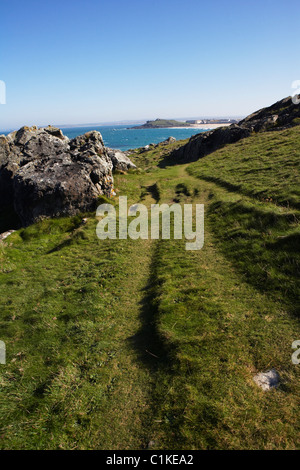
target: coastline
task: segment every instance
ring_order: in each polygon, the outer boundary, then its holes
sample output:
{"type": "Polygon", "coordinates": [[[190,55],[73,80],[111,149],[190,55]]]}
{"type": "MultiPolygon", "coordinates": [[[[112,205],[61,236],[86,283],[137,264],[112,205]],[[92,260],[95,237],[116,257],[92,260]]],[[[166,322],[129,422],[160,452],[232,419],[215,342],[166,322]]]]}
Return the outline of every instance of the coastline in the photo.
{"type": "Polygon", "coordinates": [[[193,128],[196,129],[211,130],[215,129],[219,127],[227,127],[231,125],[233,123],[225,123],[223,124],[191,124],[190,126],[184,127],[170,127],[167,129],[189,129],[193,128]]]}

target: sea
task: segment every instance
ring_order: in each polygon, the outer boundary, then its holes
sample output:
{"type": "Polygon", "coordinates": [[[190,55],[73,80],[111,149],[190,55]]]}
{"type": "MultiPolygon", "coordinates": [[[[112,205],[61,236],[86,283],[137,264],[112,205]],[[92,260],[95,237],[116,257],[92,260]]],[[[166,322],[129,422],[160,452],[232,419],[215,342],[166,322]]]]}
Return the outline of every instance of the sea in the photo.
{"type": "Polygon", "coordinates": [[[118,125],[113,126],[79,127],[66,128],[62,128],[63,133],[71,139],[77,136],[92,130],[96,130],[101,133],[105,146],[110,148],[119,149],[123,151],[136,148],[143,147],[151,143],[156,144],[165,140],[171,136],[178,140],[185,139],[205,131],[205,130],[193,128],[180,128],[146,129],[134,129],[130,126],[118,125]]]}
{"type": "MultiPolygon", "coordinates": [[[[95,130],[101,133],[105,146],[114,149],[119,149],[123,151],[143,147],[152,143],[155,144],[162,142],[172,136],[178,140],[186,139],[196,134],[207,131],[209,129],[185,128],[168,128],[146,129],[134,129],[133,126],[117,125],[104,126],[78,127],[61,127],[64,134],[71,139],[90,131],[95,130]]],[[[12,131],[7,131],[2,133],[5,135],[12,131]]]]}

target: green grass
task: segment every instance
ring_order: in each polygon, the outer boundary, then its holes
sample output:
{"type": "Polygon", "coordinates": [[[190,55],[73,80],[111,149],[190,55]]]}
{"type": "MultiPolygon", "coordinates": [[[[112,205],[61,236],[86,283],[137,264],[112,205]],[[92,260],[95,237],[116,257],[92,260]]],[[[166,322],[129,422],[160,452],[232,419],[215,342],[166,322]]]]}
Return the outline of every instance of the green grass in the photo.
{"type": "Polygon", "coordinates": [[[300,289],[298,281],[300,273],[299,243],[300,239],[300,200],[299,196],[300,128],[297,127],[286,131],[260,134],[216,152],[209,158],[202,159],[188,167],[188,172],[202,180],[216,183],[211,186],[211,197],[208,212],[220,247],[227,256],[255,287],[275,297],[288,304],[291,311],[298,315],[300,289]]]}
{"type": "Polygon", "coordinates": [[[241,194],[248,195],[263,201],[300,209],[300,189],[299,185],[300,153],[300,126],[280,132],[264,133],[258,134],[238,142],[234,146],[228,145],[224,148],[215,152],[207,158],[200,160],[189,167],[189,173],[204,180],[211,181],[231,191],[236,191],[241,194]]]}
{"type": "Polygon", "coordinates": [[[257,449],[296,448],[299,429],[297,421],[297,403],[299,399],[299,388],[297,382],[297,371],[290,358],[291,344],[299,328],[296,321],[289,318],[289,312],[278,302],[271,302],[267,294],[261,294],[251,287],[234,272],[229,263],[216,252],[209,237],[203,252],[186,255],[180,243],[162,243],[157,254],[157,289],[154,303],[157,309],[157,328],[172,354],[167,375],[164,368],[160,371],[161,378],[157,387],[157,402],[160,403],[155,438],[159,448],[176,449],[257,449]],[[258,389],[252,379],[254,373],[274,367],[281,373],[281,388],[267,394],[258,389]],[[165,389],[160,388],[165,378],[165,389]]]}
{"type": "Polygon", "coordinates": [[[205,203],[205,245],[199,252],[185,251],[184,240],[98,240],[95,233],[97,223],[94,214],[41,222],[13,234],[0,245],[0,337],[7,345],[7,364],[0,366],[0,447],[4,449],[145,449],[152,440],[154,449],[293,449],[298,447],[299,426],[298,413],[299,393],[298,367],[291,362],[291,343],[300,337],[299,320],[299,217],[296,187],[298,162],[296,156],[299,128],[255,136],[225,148],[189,166],[158,167],[162,160],[178,143],[134,155],[139,171],[115,175],[117,195],[127,194],[130,203],[142,202],[148,206],[155,202],[205,203]],[[253,381],[253,374],[273,367],[277,369],[281,377],[280,387],[264,393],[253,381]],[[81,224],[83,216],[89,217],[87,224],[81,224]],[[290,170],[288,177],[285,165],[288,161],[290,170]]]}
{"type": "Polygon", "coordinates": [[[138,167],[141,170],[147,173],[151,173],[159,170],[159,166],[165,166],[164,163],[166,157],[170,155],[171,152],[179,148],[188,142],[188,139],[183,139],[167,145],[162,144],[158,144],[155,148],[151,148],[146,152],[142,149],[136,149],[129,157],[138,167]]]}
{"type": "Polygon", "coordinates": [[[1,338],[6,341],[8,366],[1,369],[1,446],[5,448],[47,449],[54,448],[137,448],[145,446],[146,420],[143,420],[143,429],[138,424],[148,406],[149,380],[147,371],[142,371],[132,359],[133,352],[126,342],[134,330],[138,309],[134,317],[130,300],[132,295],[138,298],[141,287],[136,269],[146,259],[140,242],[99,241],[95,235],[96,219],[92,217],[86,226],[76,228],[79,218],[43,222],[12,235],[7,245],[1,248],[1,338]],[[132,431],[128,436],[128,426],[132,431]]]}

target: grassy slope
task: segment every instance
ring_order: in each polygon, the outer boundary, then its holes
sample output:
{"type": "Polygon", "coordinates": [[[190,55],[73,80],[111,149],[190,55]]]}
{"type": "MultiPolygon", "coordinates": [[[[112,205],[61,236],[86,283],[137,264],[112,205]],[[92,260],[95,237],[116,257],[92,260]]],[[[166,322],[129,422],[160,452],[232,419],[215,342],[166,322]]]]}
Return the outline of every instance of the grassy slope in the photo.
{"type": "Polygon", "coordinates": [[[224,188],[268,202],[282,206],[300,209],[300,189],[299,185],[300,175],[300,126],[281,132],[265,133],[257,134],[247,139],[240,141],[233,146],[227,146],[204,160],[200,160],[189,168],[189,173],[204,180],[211,181],[224,188]]]}
{"type": "Polygon", "coordinates": [[[300,159],[300,127],[280,132],[260,134],[218,151],[208,158],[190,165],[187,172],[205,181],[212,181],[216,184],[211,186],[211,204],[208,208],[214,231],[218,238],[219,245],[231,260],[258,289],[269,293],[287,303],[290,309],[297,313],[300,291],[298,282],[300,271],[299,249],[300,233],[299,227],[300,213],[299,169],[300,159]]]}
{"type": "MultiPolygon", "coordinates": [[[[164,449],[231,448],[296,448],[299,433],[297,409],[299,394],[297,367],[291,363],[291,342],[300,337],[299,324],[295,314],[299,304],[297,281],[299,272],[297,200],[294,187],[297,159],[291,160],[298,141],[297,127],[287,140],[286,132],[267,134],[269,145],[276,139],[276,149],[282,145],[282,159],[290,162],[291,171],[279,188],[274,186],[283,167],[278,166],[277,174],[270,171],[256,172],[256,178],[246,187],[232,187],[235,182],[232,172],[224,173],[224,167],[232,168],[244,155],[239,144],[232,145],[188,167],[180,166],[160,170],[156,166],[167,150],[151,151],[134,157],[143,170],[139,173],[116,176],[116,185],[120,194],[126,194],[132,202],[195,202],[205,203],[206,212],[205,247],[199,252],[185,252],[183,241],[98,241],[95,235],[96,220],[90,215],[88,224],[80,227],[80,218],[46,221],[13,234],[0,248],[1,339],[7,343],[8,365],[1,366],[1,448],[146,448],[149,441],[154,441],[154,447],[164,449]],[[282,376],[281,387],[265,394],[252,382],[253,373],[275,366],[282,376]],[[293,208],[274,205],[275,189],[277,202],[293,201],[293,208]],[[257,194],[260,187],[268,188],[267,200],[257,194]],[[218,170],[221,155],[227,155],[226,165],[218,170]]],[[[252,157],[235,175],[245,182],[245,167],[250,172],[262,163],[267,168],[263,135],[243,142],[252,157]]]]}

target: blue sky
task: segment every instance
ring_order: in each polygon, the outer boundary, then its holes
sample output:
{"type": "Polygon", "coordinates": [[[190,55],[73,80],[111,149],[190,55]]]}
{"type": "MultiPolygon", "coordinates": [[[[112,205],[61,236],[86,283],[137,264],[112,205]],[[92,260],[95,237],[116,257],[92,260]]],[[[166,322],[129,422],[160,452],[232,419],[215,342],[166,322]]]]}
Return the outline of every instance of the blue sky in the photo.
{"type": "Polygon", "coordinates": [[[259,108],[292,94],[291,83],[300,79],[299,42],[300,0],[205,0],[63,0],[59,2],[34,0],[1,0],[0,56],[0,80],[5,81],[7,90],[6,105],[0,105],[0,130],[28,125],[92,123],[125,120],[206,116],[245,115],[259,108]]]}

